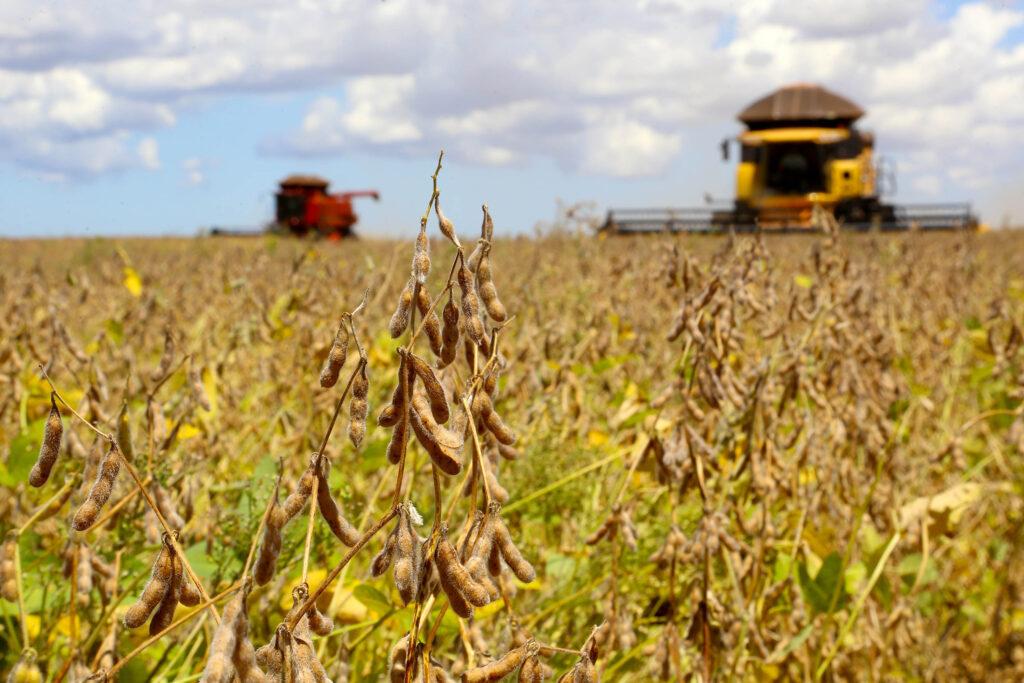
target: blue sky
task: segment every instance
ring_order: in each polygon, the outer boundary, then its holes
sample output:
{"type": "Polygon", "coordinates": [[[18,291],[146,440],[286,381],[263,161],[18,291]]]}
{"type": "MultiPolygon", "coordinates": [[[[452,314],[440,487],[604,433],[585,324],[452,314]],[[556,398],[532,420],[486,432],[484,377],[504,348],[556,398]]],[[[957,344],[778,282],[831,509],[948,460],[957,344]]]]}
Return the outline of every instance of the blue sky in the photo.
{"type": "Polygon", "coordinates": [[[805,3],[760,0],[748,3],[686,2],[499,2],[335,2],[295,4],[216,2],[55,3],[42,9],[36,3],[10,0],[0,13],[0,235],[194,234],[201,226],[259,226],[271,217],[274,183],[291,172],[320,173],[337,189],[380,189],[383,199],[358,203],[365,235],[393,235],[414,230],[429,190],[428,179],[439,147],[450,155],[442,179],[443,206],[463,231],[477,228],[481,202],[489,202],[501,232],[525,232],[554,217],[556,202],[585,202],[598,214],[610,205],[693,205],[707,192],[725,199],[732,193],[732,166],[719,160],[717,141],[739,130],[732,117],[744,104],[789,81],[817,81],[854,99],[870,111],[863,125],[877,132],[879,150],[898,164],[900,201],[974,200],[986,221],[1024,220],[1024,9],[1017,3],[823,2],[810,12],[805,3]]]}

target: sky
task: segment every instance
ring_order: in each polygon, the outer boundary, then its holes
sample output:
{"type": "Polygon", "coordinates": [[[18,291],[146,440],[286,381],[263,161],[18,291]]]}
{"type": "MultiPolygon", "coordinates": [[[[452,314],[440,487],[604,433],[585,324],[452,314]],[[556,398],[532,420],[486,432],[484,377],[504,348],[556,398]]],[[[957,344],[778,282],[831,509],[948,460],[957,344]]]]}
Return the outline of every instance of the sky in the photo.
{"type": "Polygon", "coordinates": [[[382,199],[358,201],[362,234],[406,235],[418,227],[438,149],[446,150],[441,203],[462,232],[476,230],[483,201],[490,205],[499,233],[528,233],[556,216],[556,207],[581,203],[598,215],[611,206],[686,206],[733,195],[734,162],[722,163],[717,142],[740,131],[736,112],[775,88],[795,81],[819,83],[854,100],[869,112],[860,126],[876,132],[876,150],[897,169],[896,201],[972,201],[986,223],[1024,223],[1024,2],[1008,1],[844,0],[805,1],[629,0],[350,0],[267,2],[260,0],[137,0],[129,2],[6,0],[0,4],[0,236],[191,234],[210,226],[258,228],[272,218],[275,183],[289,173],[317,173],[331,180],[333,190],[378,189],[382,199]]]}

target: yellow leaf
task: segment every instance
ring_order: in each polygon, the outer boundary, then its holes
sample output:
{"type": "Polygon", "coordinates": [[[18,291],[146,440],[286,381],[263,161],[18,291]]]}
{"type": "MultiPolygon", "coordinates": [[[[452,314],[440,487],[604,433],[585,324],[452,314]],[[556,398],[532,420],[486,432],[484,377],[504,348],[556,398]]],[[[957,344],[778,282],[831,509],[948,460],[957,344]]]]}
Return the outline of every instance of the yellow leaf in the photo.
{"type": "Polygon", "coordinates": [[[32,614],[25,614],[25,621],[28,633],[31,639],[37,638],[40,632],[41,624],[41,620],[39,616],[32,614]]]}
{"type": "Polygon", "coordinates": [[[597,447],[603,445],[608,442],[609,437],[604,431],[593,429],[588,432],[588,442],[591,447],[597,447]]]}
{"type": "Polygon", "coordinates": [[[192,438],[201,434],[201,431],[191,424],[186,423],[180,427],[177,434],[177,438],[182,441],[192,438]]]}
{"type": "Polygon", "coordinates": [[[218,412],[218,385],[217,376],[208,368],[204,368],[202,374],[202,379],[203,385],[211,406],[211,410],[209,411],[209,415],[216,416],[218,412]]]}
{"type": "Polygon", "coordinates": [[[124,276],[123,284],[134,297],[140,297],[142,292],[142,282],[137,272],[131,266],[126,266],[123,268],[124,276]]]}
{"type": "Polygon", "coordinates": [[[900,508],[898,516],[900,528],[908,529],[927,515],[929,532],[934,535],[946,533],[953,530],[968,507],[980,500],[985,493],[1008,492],[1012,490],[1010,484],[1005,482],[982,485],[974,482],[964,482],[953,486],[932,496],[923,496],[911,501],[900,508]]]}
{"type": "Polygon", "coordinates": [[[805,289],[809,289],[813,284],[812,278],[806,275],[799,274],[794,276],[794,281],[796,285],[800,287],[805,289]]]}
{"type": "MultiPolygon", "coordinates": [[[[286,586],[286,590],[282,591],[279,600],[279,605],[282,610],[286,611],[290,609],[292,605],[292,590],[296,588],[301,582],[301,577],[295,576],[286,586]]],[[[326,570],[320,569],[315,569],[310,571],[307,578],[307,582],[309,586],[316,586],[320,584],[326,576],[326,570]]],[[[318,608],[324,607],[328,604],[329,600],[325,600],[322,595],[317,601],[318,608]]],[[[324,595],[329,594],[326,591],[324,595]]]]}
{"type": "MultiPolygon", "coordinates": [[[[65,636],[70,636],[72,631],[72,623],[69,615],[63,615],[57,622],[54,629],[50,630],[50,642],[53,642],[57,634],[65,636]]],[[[80,637],[82,626],[81,619],[78,619],[74,629],[76,639],[80,637]]]]}
{"type": "Polygon", "coordinates": [[[504,609],[504,599],[494,601],[474,611],[474,618],[479,620],[486,619],[498,613],[504,609]]]}
{"type": "Polygon", "coordinates": [[[356,581],[344,587],[336,587],[329,608],[329,615],[338,623],[359,623],[374,617],[370,615],[378,616],[376,611],[372,611],[354,595],[354,590],[362,582],[356,581]]]}

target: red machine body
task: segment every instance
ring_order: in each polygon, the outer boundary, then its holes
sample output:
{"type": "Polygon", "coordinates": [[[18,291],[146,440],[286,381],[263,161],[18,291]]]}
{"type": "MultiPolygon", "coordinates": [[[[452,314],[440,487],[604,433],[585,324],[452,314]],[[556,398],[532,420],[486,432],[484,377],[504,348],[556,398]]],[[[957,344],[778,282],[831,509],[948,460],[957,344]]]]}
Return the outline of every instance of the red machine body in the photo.
{"type": "Polygon", "coordinates": [[[294,175],[282,180],[276,198],[276,223],[279,228],[297,235],[314,234],[331,238],[338,238],[351,235],[353,226],[358,222],[358,215],[353,211],[352,200],[358,197],[371,197],[375,200],[379,199],[379,193],[374,190],[352,191],[334,194],[328,193],[329,181],[316,176],[294,175]]]}

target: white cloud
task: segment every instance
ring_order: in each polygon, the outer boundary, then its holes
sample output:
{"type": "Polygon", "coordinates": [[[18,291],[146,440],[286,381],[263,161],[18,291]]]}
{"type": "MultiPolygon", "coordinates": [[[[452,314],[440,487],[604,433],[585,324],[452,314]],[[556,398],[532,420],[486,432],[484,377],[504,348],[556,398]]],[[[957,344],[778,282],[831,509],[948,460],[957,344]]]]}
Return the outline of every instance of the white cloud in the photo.
{"type": "Polygon", "coordinates": [[[853,3],[846,0],[817,0],[813,5],[801,0],[775,1],[769,10],[774,21],[790,25],[809,37],[848,37],[875,33],[901,27],[921,16],[928,9],[925,0],[859,0],[853,3]]]}
{"type": "MultiPolygon", "coordinates": [[[[157,1],[98,4],[64,0],[42,6],[30,0],[8,0],[0,6],[0,158],[38,171],[71,177],[159,164],[158,150],[143,139],[174,122],[193,103],[244,93],[278,91],[319,93],[290,130],[267,131],[268,147],[281,154],[324,155],[358,152],[419,156],[443,147],[453,156],[479,164],[508,165],[546,157],[569,171],[622,177],[662,173],[681,154],[688,129],[730,120],[743,105],[779,85],[796,80],[818,81],[852,97],[870,112],[866,122],[878,132],[880,151],[901,157],[901,168],[919,173],[918,193],[986,187],[1015,167],[1024,149],[1024,46],[1007,44],[1009,32],[1024,25],[1024,13],[978,0],[961,6],[945,20],[928,0],[823,1],[812,7],[795,0],[749,0],[735,6],[710,0],[570,0],[566,2],[441,0],[437,2],[340,0],[282,4],[269,0],[157,1]]],[[[201,163],[185,177],[204,176],[201,163]]]]}
{"type": "Polygon", "coordinates": [[[138,155],[143,167],[149,170],[156,170],[160,168],[159,152],[159,148],[156,140],[151,137],[146,137],[139,142],[137,149],[138,155]]]}
{"type": "Polygon", "coordinates": [[[198,186],[203,184],[206,178],[205,173],[205,165],[202,159],[195,157],[185,159],[182,163],[182,171],[183,169],[186,184],[193,186],[198,186]]]}
{"type": "Polygon", "coordinates": [[[677,134],[667,134],[623,116],[615,116],[587,127],[582,147],[581,169],[590,173],[623,177],[649,175],[661,172],[675,156],[681,147],[681,136],[677,134]]]}

